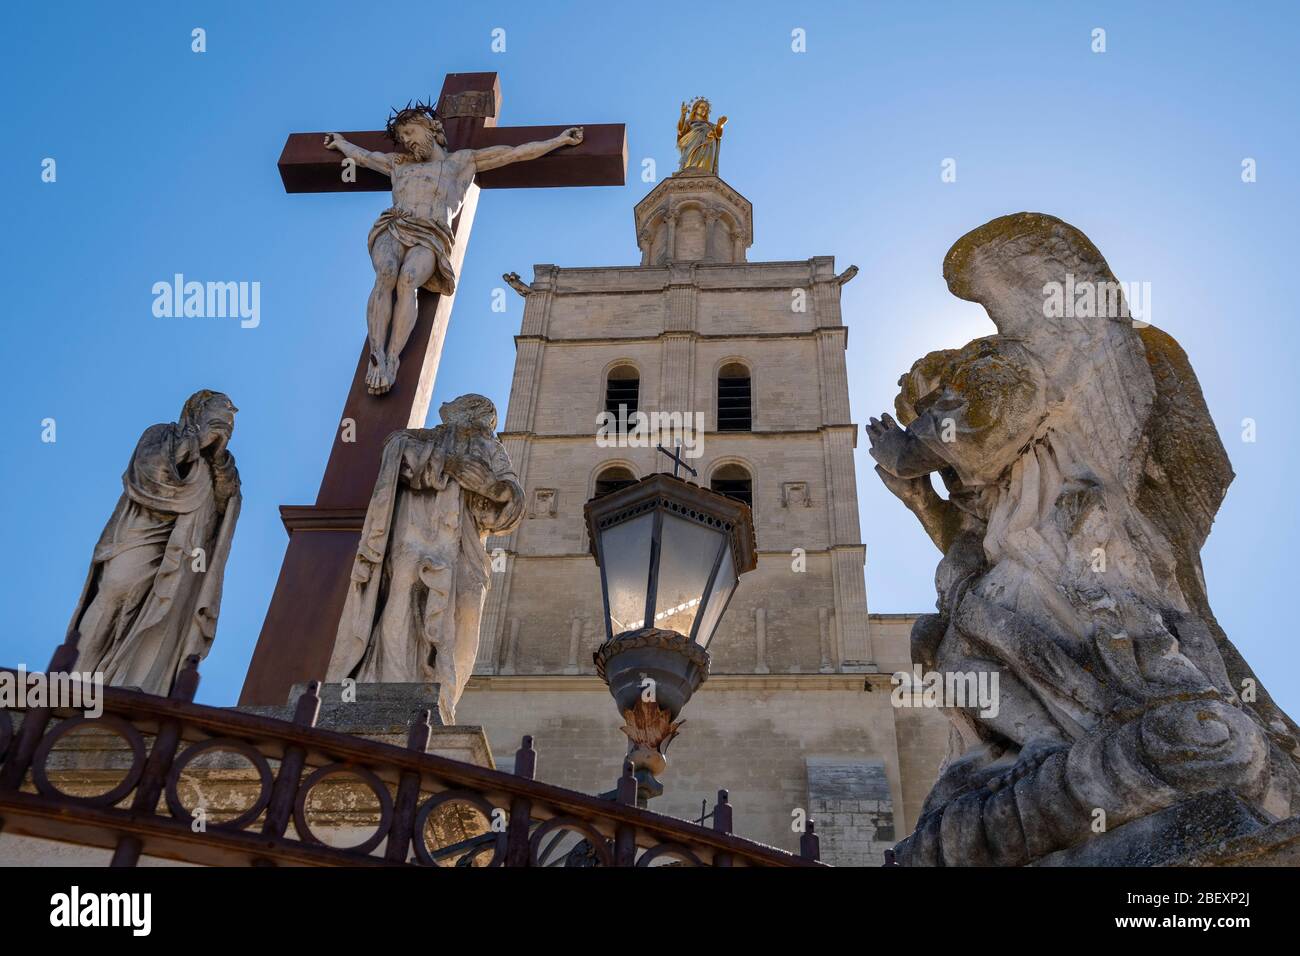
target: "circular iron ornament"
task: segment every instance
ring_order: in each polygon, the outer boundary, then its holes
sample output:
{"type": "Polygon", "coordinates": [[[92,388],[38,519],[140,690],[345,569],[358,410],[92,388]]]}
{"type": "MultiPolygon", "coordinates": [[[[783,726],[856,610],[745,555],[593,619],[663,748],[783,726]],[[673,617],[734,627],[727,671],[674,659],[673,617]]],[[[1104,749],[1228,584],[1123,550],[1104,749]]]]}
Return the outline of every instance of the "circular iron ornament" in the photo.
{"type": "Polygon", "coordinates": [[[14,737],[12,720],[7,710],[0,710],[0,760],[3,760],[14,737]]]}
{"type": "Polygon", "coordinates": [[[184,751],[174,762],[167,776],[165,791],[166,800],[173,817],[186,823],[193,823],[193,813],[184,806],[177,790],[182,772],[193,759],[209,750],[222,750],[237,753],[249,761],[258,772],[260,788],[258,797],[248,809],[230,820],[212,825],[217,828],[239,830],[256,820],[270,803],[273,784],[273,774],[265,757],[248,742],[232,738],[212,738],[195,744],[184,751]]]}
{"type": "Polygon", "coordinates": [[[608,839],[592,826],[576,817],[557,817],[546,821],[537,827],[530,840],[530,863],[538,867],[542,865],[537,856],[543,837],[552,830],[564,829],[575,830],[583,834],[598,856],[601,866],[613,866],[613,860],[608,839]]]}
{"type": "MultiPolygon", "coordinates": [[[[455,867],[460,868],[470,868],[474,867],[474,860],[485,851],[491,849],[495,855],[495,845],[490,846],[485,844],[471,849],[456,860],[455,867]]],[[[487,868],[502,865],[497,863],[493,862],[488,864],[483,868],[487,868]]]]}
{"type": "Polygon", "coordinates": [[[82,717],[68,718],[44,735],[33,757],[32,768],[33,780],[39,792],[46,797],[65,799],[86,806],[112,806],[120,802],[134,790],[143,774],[146,756],[145,744],[138,730],[124,719],[110,715],[102,715],[97,718],[82,717]],[[132,765],[117,786],[105,793],[92,796],[75,796],[61,791],[50,782],[45,765],[54,746],[59,740],[82,726],[89,726],[111,730],[128,743],[132,751],[132,765]]]}
{"type": "MultiPolygon", "coordinates": [[[[421,806],[416,816],[412,836],[415,854],[420,863],[427,866],[439,865],[425,846],[424,833],[428,821],[434,810],[447,803],[464,803],[473,807],[483,814],[490,826],[493,821],[493,815],[498,808],[480,795],[471,791],[461,790],[449,790],[434,795],[421,806]]],[[[506,843],[506,834],[500,831],[492,842],[493,856],[486,868],[501,866],[504,862],[506,843]]],[[[476,849],[471,852],[476,856],[482,849],[476,849]]]]}
{"type": "Polygon", "coordinates": [[[294,819],[298,834],[304,841],[323,846],[331,846],[318,838],[311,829],[306,817],[306,801],[312,789],[329,776],[350,775],[360,778],[378,798],[380,805],[380,819],[374,834],[357,845],[335,848],[366,855],[381,843],[388,834],[392,824],[393,802],[387,787],[379,777],[366,768],[346,763],[334,763],[318,769],[308,776],[300,785],[294,807],[294,819]]]}
{"type": "Polygon", "coordinates": [[[635,863],[635,867],[649,867],[653,861],[662,856],[669,856],[674,857],[691,866],[700,867],[704,865],[695,854],[682,844],[668,843],[662,843],[646,851],[635,863]]]}

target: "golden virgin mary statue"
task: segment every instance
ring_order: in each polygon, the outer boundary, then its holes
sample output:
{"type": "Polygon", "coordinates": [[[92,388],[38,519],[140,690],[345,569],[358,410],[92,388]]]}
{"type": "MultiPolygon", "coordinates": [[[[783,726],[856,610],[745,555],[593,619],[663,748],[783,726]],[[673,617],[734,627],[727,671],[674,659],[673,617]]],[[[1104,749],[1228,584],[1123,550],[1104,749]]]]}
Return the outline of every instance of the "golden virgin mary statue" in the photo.
{"type": "Polygon", "coordinates": [[[693,169],[717,174],[718,169],[718,156],[723,129],[728,117],[722,116],[715,125],[710,120],[711,103],[703,97],[697,97],[690,106],[683,102],[679,119],[677,144],[680,152],[679,171],[693,169]]]}

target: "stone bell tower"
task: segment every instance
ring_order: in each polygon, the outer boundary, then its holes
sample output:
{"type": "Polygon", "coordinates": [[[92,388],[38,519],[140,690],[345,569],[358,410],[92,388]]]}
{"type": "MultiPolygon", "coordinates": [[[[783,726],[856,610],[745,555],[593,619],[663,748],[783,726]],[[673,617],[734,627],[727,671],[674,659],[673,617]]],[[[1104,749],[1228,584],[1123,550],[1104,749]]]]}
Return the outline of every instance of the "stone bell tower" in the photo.
{"type": "Polygon", "coordinates": [[[905,731],[910,752],[901,755],[888,674],[908,667],[906,615],[868,619],[854,465],[857,429],[850,416],[840,295],[857,268],[836,272],[833,256],[752,263],[753,205],[715,172],[721,125],[690,128],[684,108],[678,136],[684,167],[656,185],[633,209],[640,264],[610,267],[535,266],[532,284],[508,277],[526,301],[503,436],[528,499],[527,517],[516,532],[488,543],[500,550],[484,613],[476,672],[460,704],[459,720],[483,725],[498,756],[511,754],[521,733],[534,734],[540,779],[591,792],[611,790],[627,745],[613,701],[596,675],[591,653],[606,637],[599,574],[589,549],[582,508],[587,500],[666,468],[656,448],[613,446],[597,439],[598,415],[608,410],[677,413],[704,424],[690,480],[750,503],[756,528],[759,567],[742,579],[711,645],[712,673],[684,712],[686,727],[670,749],[655,810],[694,819],[722,786],[730,790],[738,834],[797,850],[791,819],[798,809],[817,817],[824,859],[848,863],[880,861],[897,828],[908,833],[942,754],[947,722],[936,716],[931,735],[905,731]]]}
{"type": "Polygon", "coordinates": [[[714,174],[696,170],[683,170],[659,183],[636,205],[634,212],[642,266],[663,266],[672,262],[740,263],[746,262],[746,251],[752,242],[753,211],[751,203],[714,174]]]}

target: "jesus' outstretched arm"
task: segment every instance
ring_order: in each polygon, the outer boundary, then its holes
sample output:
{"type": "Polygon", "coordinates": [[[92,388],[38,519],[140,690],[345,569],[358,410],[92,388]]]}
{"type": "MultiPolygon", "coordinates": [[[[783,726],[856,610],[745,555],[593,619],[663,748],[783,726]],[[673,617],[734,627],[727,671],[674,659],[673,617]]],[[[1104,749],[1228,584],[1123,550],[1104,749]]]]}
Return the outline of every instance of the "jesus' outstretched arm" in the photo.
{"type": "Polygon", "coordinates": [[[353,144],[337,133],[328,133],[323,144],[328,148],[339,152],[363,166],[386,175],[391,175],[393,154],[367,150],[353,144]]]}
{"type": "Polygon", "coordinates": [[[552,139],[527,143],[516,146],[495,146],[473,151],[475,168],[480,172],[543,156],[562,146],[580,144],[583,139],[583,131],[581,127],[572,127],[552,139]]]}

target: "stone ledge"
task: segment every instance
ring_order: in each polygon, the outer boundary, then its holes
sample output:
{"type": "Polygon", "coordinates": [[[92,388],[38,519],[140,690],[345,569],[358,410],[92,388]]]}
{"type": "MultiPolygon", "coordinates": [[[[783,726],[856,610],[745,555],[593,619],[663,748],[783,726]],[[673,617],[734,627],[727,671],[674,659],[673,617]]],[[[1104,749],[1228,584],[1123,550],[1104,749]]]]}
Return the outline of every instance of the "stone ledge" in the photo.
{"type": "Polygon", "coordinates": [[[754,331],[738,332],[711,332],[694,329],[662,329],[658,331],[648,331],[625,335],[604,335],[581,337],[551,336],[544,334],[517,334],[514,338],[515,342],[533,341],[553,345],[569,345],[582,346],[624,344],[640,342],[645,343],[654,343],[666,337],[680,337],[703,341],[739,340],[750,341],[773,341],[814,338],[828,331],[846,331],[845,345],[847,346],[847,330],[845,326],[835,325],[815,325],[800,329],[789,329],[771,332],[754,331]]]}
{"type": "MultiPolygon", "coordinates": [[[[411,722],[417,711],[430,710],[431,726],[428,752],[478,766],[494,768],[495,764],[483,729],[476,725],[454,725],[441,705],[439,683],[359,683],[355,685],[357,700],[349,702],[342,699],[342,683],[320,684],[321,709],[316,726],[323,729],[354,735],[405,748],[411,722]]],[[[306,689],[306,684],[297,684],[292,688],[288,701],[284,705],[238,707],[239,711],[292,721],[298,698],[306,689]]]]}
{"type": "MultiPolygon", "coordinates": [[[[892,687],[890,675],[873,673],[802,673],[741,674],[713,673],[701,688],[700,693],[712,691],[781,690],[819,690],[863,692],[867,683],[874,689],[892,687]]],[[[475,674],[467,684],[466,691],[491,692],[598,692],[607,696],[608,690],[596,675],[532,674],[475,674]]]]}
{"type": "Polygon", "coordinates": [[[1261,831],[1268,829],[1268,822],[1230,791],[1220,790],[1198,796],[1122,825],[1076,846],[1049,854],[1034,862],[1032,866],[1100,866],[1121,867],[1211,865],[1232,865],[1225,862],[1213,862],[1207,858],[1228,845],[1259,840],[1261,831]]]}

